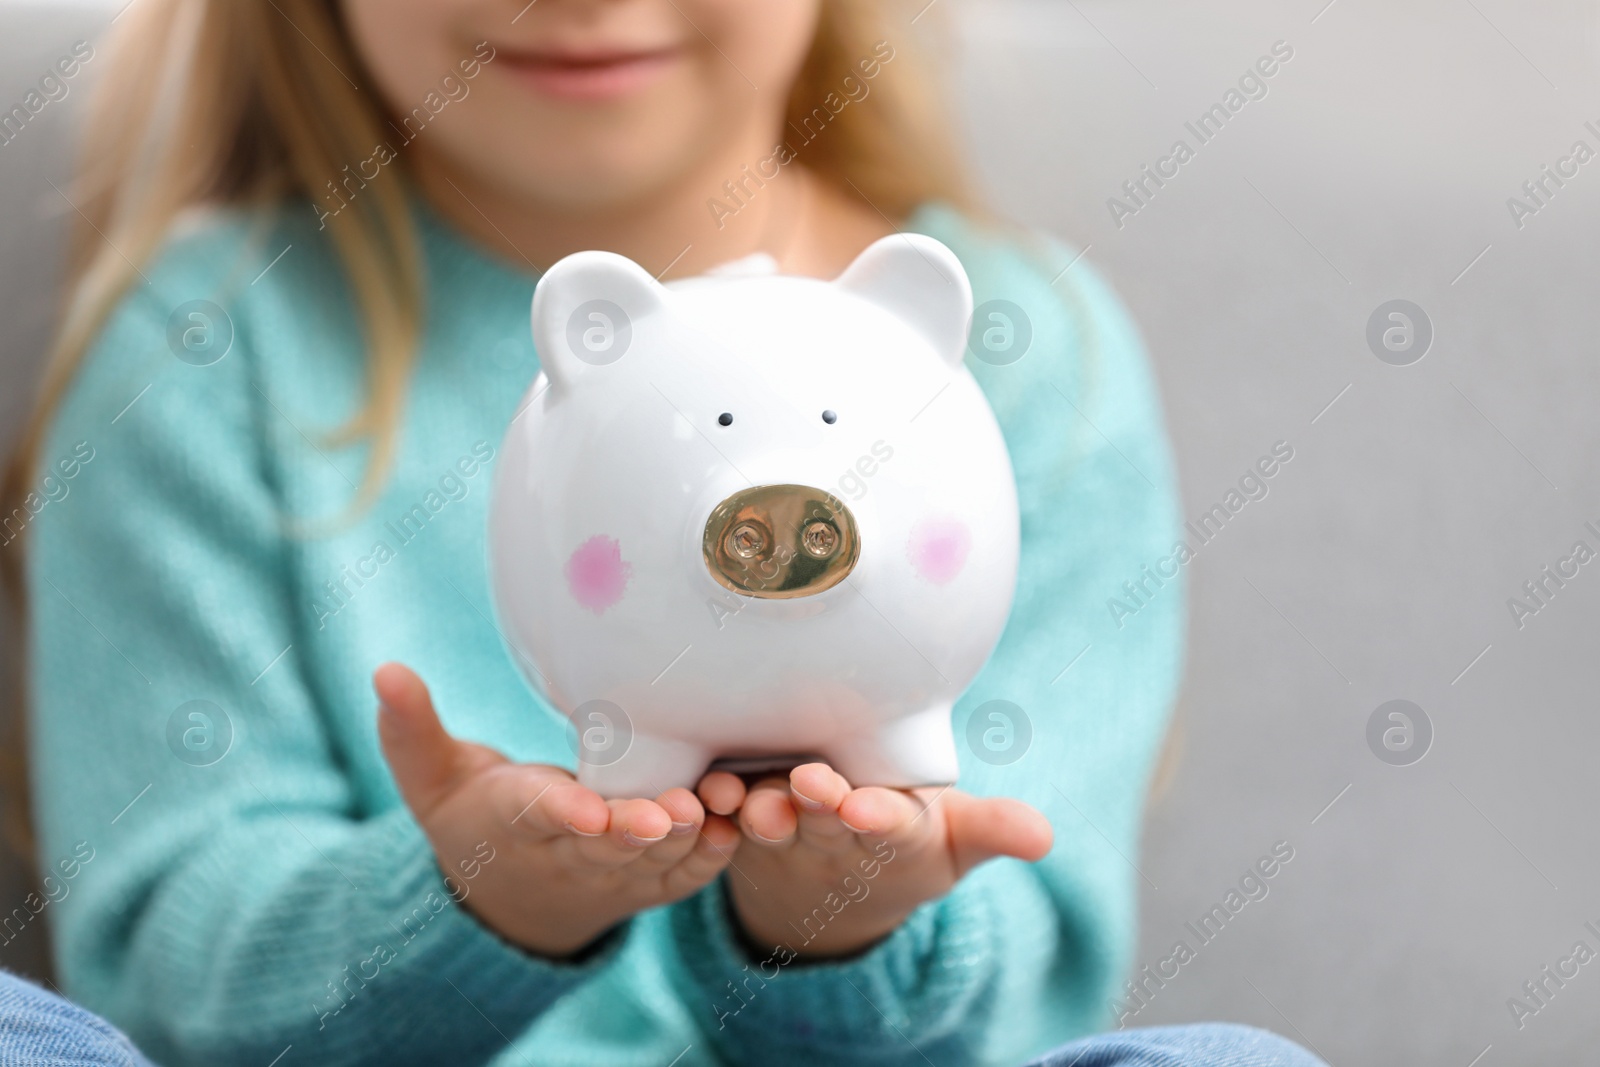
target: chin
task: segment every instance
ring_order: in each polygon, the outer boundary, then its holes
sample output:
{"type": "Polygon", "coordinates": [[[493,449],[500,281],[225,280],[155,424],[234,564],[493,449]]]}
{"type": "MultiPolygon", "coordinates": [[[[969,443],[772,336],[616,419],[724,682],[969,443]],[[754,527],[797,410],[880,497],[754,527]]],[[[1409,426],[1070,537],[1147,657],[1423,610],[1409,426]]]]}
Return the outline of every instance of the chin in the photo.
{"type": "MultiPolygon", "coordinates": [[[[693,163],[691,158],[681,158],[676,145],[671,152],[645,150],[636,142],[631,144],[610,143],[562,149],[560,161],[553,161],[547,153],[540,151],[519,163],[509,176],[518,193],[545,203],[576,209],[622,204],[646,195],[670,183],[693,163]]],[[[490,161],[497,169],[505,166],[504,157],[490,161]]]]}

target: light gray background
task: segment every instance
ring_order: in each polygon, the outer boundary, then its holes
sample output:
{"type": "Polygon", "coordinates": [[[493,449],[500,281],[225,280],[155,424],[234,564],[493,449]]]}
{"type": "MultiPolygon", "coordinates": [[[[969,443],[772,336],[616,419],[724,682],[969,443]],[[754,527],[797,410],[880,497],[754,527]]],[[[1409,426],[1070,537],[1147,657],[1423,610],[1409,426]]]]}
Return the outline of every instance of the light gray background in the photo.
{"type": "MultiPolygon", "coordinates": [[[[1584,920],[1600,920],[1595,708],[1600,562],[1586,568],[1518,631],[1505,604],[1523,584],[1600,524],[1596,275],[1600,158],[1589,164],[1519,231],[1505,201],[1580,138],[1600,149],[1584,120],[1599,120],[1596,7],[1567,0],[1138,1],[942,0],[961,33],[953,73],[960,117],[996,208],[1075,242],[1115,280],[1142,325],[1159,370],[1190,518],[1209,508],[1279,439],[1296,449],[1266,499],[1249,504],[1190,567],[1192,632],[1176,777],[1151,810],[1141,868],[1144,934],[1138,960],[1152,964],[1279,839],[1292,843],[1296,858],[1136,1017],[1139,1024],[1226,1017],[1271,1027],[1312,1045],[1335,1065],[1592,1062],[1600,1027],[1600,962],[1586,967],[1519,1031],[1505,1001],[1587,934],[1584,920]],[[1252,102],[1121,230],[1112,225],[1105,200],[1161,154],[1278,39],[1295,48],[1261,100],[1252,102]],[[1437,333],[1427,357],[1408,368],[1381,364],[1364,341],[1368,315],[1392,297],[1422,305],[1437,333]],[[1380,763],[1364,740],[1371,711],[1394,697],[1416,701],[1434,723],[1433,750],[1411,767],[1380,763]]],[[[0,429],[12,433],[47,322],[63,203],[43,180],[65,174],[66,115],[60,108],[0,152],[0,429]]],[[[0,100],[9,103],[75,38],[110,12],[0,0],[0,100]]],[[[33,932],[0,954],[13,967],[39,946],[33,932]]],[[[5,902],[24,890],[0,877],[5,902]]]]}

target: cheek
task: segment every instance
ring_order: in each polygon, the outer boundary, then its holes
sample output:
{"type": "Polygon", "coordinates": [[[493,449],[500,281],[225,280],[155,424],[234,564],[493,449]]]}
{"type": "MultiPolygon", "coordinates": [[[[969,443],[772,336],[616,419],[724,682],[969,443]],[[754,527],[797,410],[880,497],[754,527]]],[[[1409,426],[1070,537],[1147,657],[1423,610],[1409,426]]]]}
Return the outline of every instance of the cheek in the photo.
{"type": "MultiPolygon", "coordinates": [[[[433,0],[343,0],[339,5],[352,47],[390,109],[403,117],[422,104],[429,91],[436,91],[440,77],[453,69],[457,60],[471,54],[472,44],[461,44],[452,33],[450,8],[433,0]]],[[[392,142],[402,140],[391,133],[392,142]]]]}
{"type": "Polygon", "coordinates": [[[958,520],[938,517],[923,520],[913,531],[907,544],[907,555],[915,571],[924,579],[937,585],[944,585],[954,579],[965,566],[971,547],[971,533],[966,525],[958,520]]]}
{"type": "MultiPolygon", "coordinates": [[[[728,90],[740,89],[740,96],[774,97],[781,102],[801,69],[815,39],[821,12],[821,0],[764,0],[759,4],[744,0],[675,0],[673,8],[702,31],[719,63],[713,70],[725,77],[728,90]]],[[[848,64],[863,57],[842,57],[848,64]]]]}
{"type": "Polygon", "coordinates": [[[564,571],[569,590],[574,600],[581,606],[599,615],[621,600],[631,574],[631,565],[622,559],[620,544],[617,540],[598,534],[582,544],[568,559],[564,571]]]}

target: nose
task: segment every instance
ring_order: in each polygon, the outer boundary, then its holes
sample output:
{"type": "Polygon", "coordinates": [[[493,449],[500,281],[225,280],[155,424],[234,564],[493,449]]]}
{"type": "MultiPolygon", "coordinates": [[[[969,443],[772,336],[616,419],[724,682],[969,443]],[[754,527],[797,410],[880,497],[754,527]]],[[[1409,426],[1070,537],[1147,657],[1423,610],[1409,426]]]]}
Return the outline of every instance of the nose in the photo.
{"type": "Polygon", "coordinates": [[[859,534],[854,516],[841,501],[826,491],[802,485],[782,484],[751,487],[729,496],[712,509],[705,526],[702,547],[706,566],[715,581],[739,594],[764,599],[791,599],[816,594],[839,583],[851,572],[859,557],[859,534]]]}

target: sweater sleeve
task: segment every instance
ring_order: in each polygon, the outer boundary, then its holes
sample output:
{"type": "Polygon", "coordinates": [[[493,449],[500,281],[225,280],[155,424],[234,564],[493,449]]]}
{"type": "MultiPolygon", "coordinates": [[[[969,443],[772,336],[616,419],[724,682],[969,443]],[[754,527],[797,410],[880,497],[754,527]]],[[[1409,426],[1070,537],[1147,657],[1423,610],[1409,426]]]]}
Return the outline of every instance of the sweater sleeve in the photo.
{"type": "Polygon", "coordinates": [[[606,964],[622,934],[580,964],[543,962],[498,939],[455,902],[468,881],[460,870],[448,885],[420,829],[405,808],[362,811],[326,726],[328,711],[302,672],[285,564],[292,547],[263,450],[261,397],[243,329],[221,360],[204,366],[173,357],[184,328],[206,326],[180,315],[178,342],[170,342],[169,319],[184,301],[151,283],[124,300],[93,347],[46,440],[29,535],[34,782],[42,864],[75,874],[49,906],[61,975],[70,993],[123,1027],[154,1059],[167,1064],[270,1063],[293,1047],[294,1063],[484,1062],[560,997],[606,964]]]}
{"type": "Polygon", "coordinates": [[[1178,526],[1172,470],[1156,392],[1136,331],[1114,294],[1088,267],[1062,248],[1051,247],[1040,265],[1019,253],[1006,256],[937,233],[966,261],[978,301],[1007,299],[1029,319],[1032,345],[1020,360],[1001,366],[968,359],[1002,422],[1018,482],[1023,537],[1018,590],[1010,621],[994,656],[953,711],[964,790],[1017,797],[1044,811],[1056,831],[1054,850],[1036,866],[1000,859],[974,870],[944,898],[920,907],[896,932],[862,955],[842,961],[785,962],[743,949],[725,892],[706,892],[674,908],[676,954],[692,980],[709,1039],[728,1062],[782,1064],[1012,1064],[1113,1021],[1108,1007],[1130,959],[1135,923],[1139,825],[1154,758],[1160,748],[1181,668],[1182,584],[1173,550],[1178,526]],[[1147,566],[1169,572],[1132,601],[1122,583],[1144,581],[1147,566]],[[973,731],[967,729],[975,710],[995,699],[1011,702],[1002,720],[985,710],[973,731]],[[997,750],[981,739],[995,725],[997,750]],[[1110,609],[1115,597],[1133,612],[1110,609]]]}

